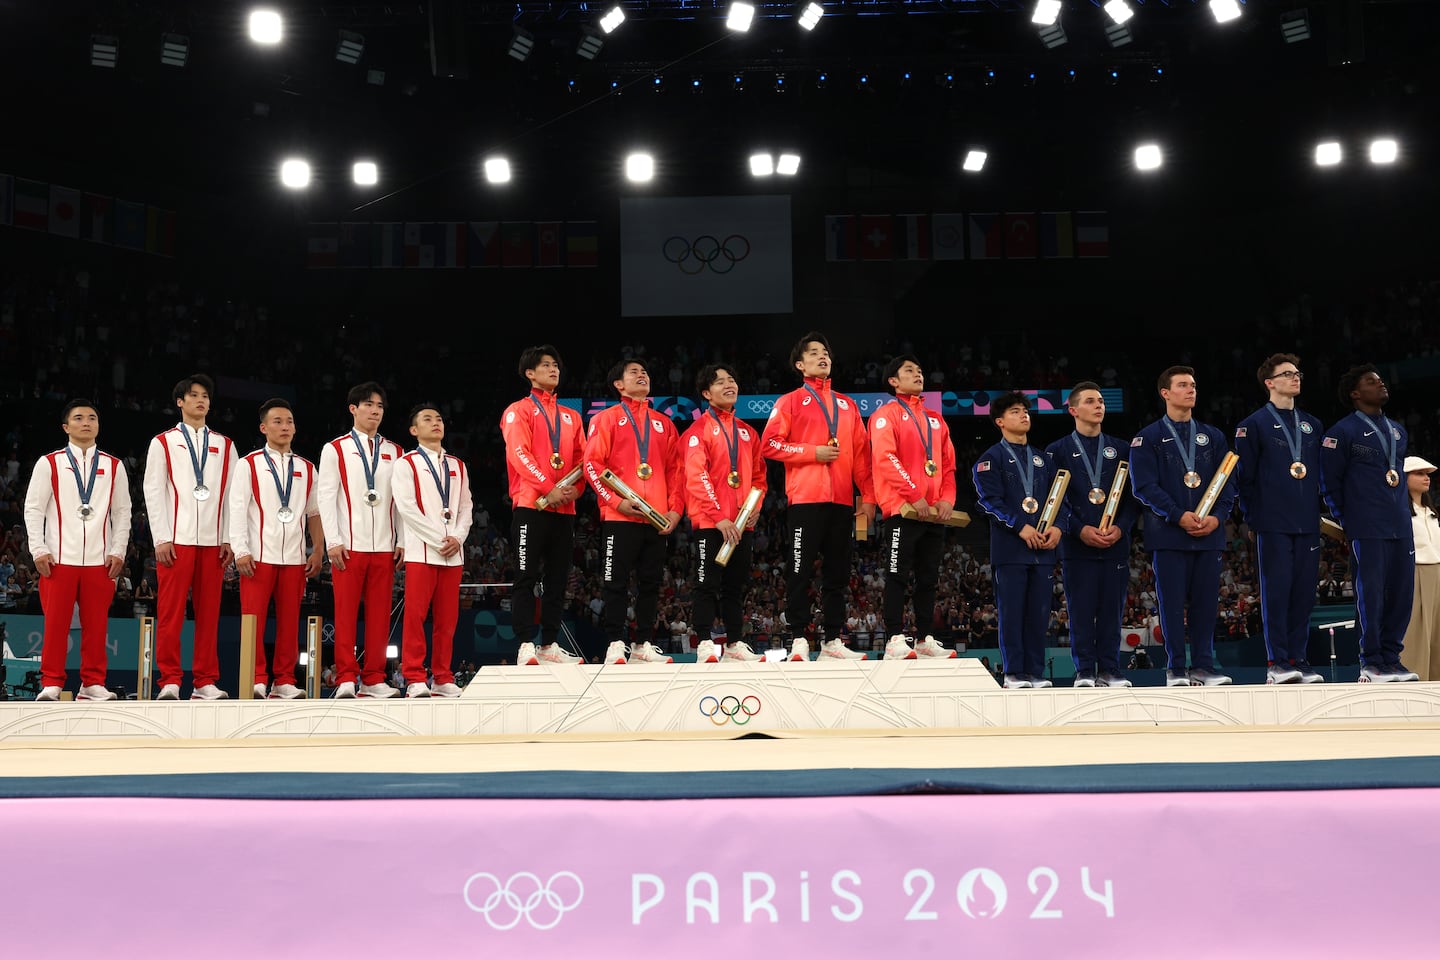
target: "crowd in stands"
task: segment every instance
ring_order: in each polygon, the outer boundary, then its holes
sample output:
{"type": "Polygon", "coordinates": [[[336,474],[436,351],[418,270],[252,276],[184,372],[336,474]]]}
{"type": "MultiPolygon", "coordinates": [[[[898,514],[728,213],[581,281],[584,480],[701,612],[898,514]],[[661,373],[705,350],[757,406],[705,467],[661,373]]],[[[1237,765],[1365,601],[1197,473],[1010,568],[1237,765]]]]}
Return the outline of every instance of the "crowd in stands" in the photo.
{"type": "MultiPolygon", "coordinates": [[[[281,393],[295,402],[302,454],[349,426],[342,399],[348,385],[371,377],[389,386],[392,406],[381,431],[405,441],[404,412],[420,398],[440,401],[450,426],[445,445],[470,463],[476,507],[464,578],[467,584],[508,584],[512,579],[503,454],[495,415],[524,388],[512,374],[510,355],[492,343],[463,354],[442,339],[423,359],[389,349],[382,312],[308,326],[263,305],[197,293],[174,281],[140,284],[70,266],[0,273],[0,401],[6,409],[57,413],[69,396],[90,396],[102,410],[101,446],[127,460],[135,509],[130,548],[111,615],[127,616],[154,606],[154,559],[139,486],[143,468],[137,457],[150,433],[174,421],[169,385],[196,369],[213,374],[221,384],[212,422],[245,450],[258,445],[251,399],[226,396],[226,383],[281,393]],[[145,416],[123,420],[126,429],[107,429],[120,410],[145,416]],[[482,376],[468,369],[479,355],[490,365],[482,376]]],[[[1171,361],[1195,365],[1201,384],[1200,418],[1228,430],[1262,401],[1253,378],[1259,343],[1292,345],[1304,357],[1310,344],[1345,342],[1344,354],[1317,349],[1306,363],[1306,406],[1328,421],[1339,414],[1331,384],[1353,360],[1440,362],[1440,283],[1412,283],[1321,308],[1303,297],[1273,313],[1234,321],[1249,331],[1243,339],[1207,338],[1204,356],[1136,342],[1097,344],[1091,356],[1054,354],[997,327],[969,342],[894,342],[890,352],[914,352],[926,361],[931,388],[1062,387],[1085,377],[1125,389],[1129,410],[1106,428],[1126,436],[1155,413],[1153,374],[1171,361]]],[[[858,548],[850,582],[848,629],[855,647],[876,649],[890,633],[901,632],[982,646],[995,644],[996,616],[983,528],[966,473],[960,476],[960,500],[978,522],[949,535],[936,607],[901,625],[879,620],[884,580],[874,542],[858,548]]],[[[743,392],[774,393],[792,389],[795,381],[781,360],[755,345],[709,343],[698,335],[685,344],[559,345],[568,363],[561,395],[610,396],[603,372],[621,355],[641,356],[651,367],[654,395],[692,394],[696,367],[721,358],[736,365],[743,392]]],[[[37,414],[0,423],[0,611],[40,612],[21,512],[30,466],[38,455],[59,445],[58,423],[37,414]]],[[[783,622],[783,485],[777,470],[757,532],[746,628],[752,643],[799,629],[783,622]]],[[[1252,548],[1244,530],[1231,520],[1219,629],[1237,637],[1258,632],[1259,612],[1252,548]]],[[[581,505],[566,605],[575,620],[599,622],[599,517],[589,497],[581,505]]],[[[655,632],[663,646],[682,644],[690,631],[691,539],[684,525],[673,537],[655,632]]],[[[1126,624],[1153,625],[1156,602],[1152,572],[1138,539],[1133,550],[1126,624]]],[[[1353,601],[1353,583],[1343,545],[1326,540],[1317,591],[1323,603],[1353,601]]],[[[838,343],[840,388],[855,391],[880,391],[884,355],[858,362],[838,343]]],[[[1435,414],[1418,394],[1403,408],[1413,453],[1438,454],[1435,414]]],[[[962,471],[994,440],[990,423],[979,417],[954,432],[962,471]]],[[[504,608],[512,601],[506,588],[466,587],[462,604],[504,608]]],[[[1061,644],[1068,633],[1064,597],[1058,578],[1050,634],[1061,644]]],[[[1036,418],[1043,443],[1070,429],[1068,417],[1036,418]]],[[[328,570],[307,592],[307,605],[328,609],[328,570]]],[[[234,567],[226,574],[226,610],[239,610],[234,567]]]]}

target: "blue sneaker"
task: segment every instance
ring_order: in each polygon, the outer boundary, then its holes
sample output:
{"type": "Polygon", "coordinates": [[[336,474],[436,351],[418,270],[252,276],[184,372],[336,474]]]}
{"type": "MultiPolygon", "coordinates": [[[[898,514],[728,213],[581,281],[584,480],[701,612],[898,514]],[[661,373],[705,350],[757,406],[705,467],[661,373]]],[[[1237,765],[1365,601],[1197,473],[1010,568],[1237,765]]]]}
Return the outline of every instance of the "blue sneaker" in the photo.
{"type": "Polygon", "coordinates": [[[1320,673],[1313,669],[1307,661],[1303,660],[1295,661],[1294,666],[1300,671],[1301,675],[1300,682],[1304,684],[1324,682],[1324,678],[1320,673]]]}
{"type": "Polygon", "coordinates": [[[1393,676],[1394,680],[1403,682],[1419,680],[1418,673],[1410,670],[1399,663],[1388,664],[1387,668],[1393,676]]]}
{"type": "Polygon", "coordinates": [[[1205,667],[1192,667],[1189,673],[1189,678],[1192,685],[1201,686],[1210,686],[1227,685],[1233,682],[1230,676],[1205,667]]]}

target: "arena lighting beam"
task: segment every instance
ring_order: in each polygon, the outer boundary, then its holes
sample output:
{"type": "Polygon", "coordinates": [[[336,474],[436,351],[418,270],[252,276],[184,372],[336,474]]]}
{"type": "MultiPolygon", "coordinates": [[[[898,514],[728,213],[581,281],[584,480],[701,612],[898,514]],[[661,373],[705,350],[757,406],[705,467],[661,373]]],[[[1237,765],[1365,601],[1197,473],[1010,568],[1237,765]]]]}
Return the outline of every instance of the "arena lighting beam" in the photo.
{"type": "Polygon", "coordinates": [[[1061,0],[1036,0],[1031,19],[1032,23],[1042,26],[1048,26],[1053,25],[1057,22],[1063,6],[1061,0]]]}
{"type": "Polygon", "coordinates": [[[353,164],[352,171],[352,178],[355,185],[368,186],[375,186],[378,182],[378,165],[371,161],[358,161],[353,164]]]}
{"type": "Polygon", "coordinates": [[[1124,24],[1134,16],[1134,11],[1125,0],[1108,0],[1103,9],[1113,23],[1117,25],[1124,24]]]}
{"type": "Polygon", "coordinates": [[[776,172],[782,176],[793,176],[797,174],[800,166],[801,158],[799,154],[793,153],[781,153],[777,161],[776,172]]]}
{"type": "Polygon", "coordinates": [[[775,171],[775,163],[773,155],[766,153],[756,153],[749,156],[749,167],[752,177],[766,177],[772,175],[775,171]]]}
{"type": "Polygon", "coordinates": [[[726,19],[726,28],[736,32],[745,32],[749,30],[752,24],[756,10],[755,6],[742,0],[733,0],[729,8],[726,19]]]}
{"type": "Polygon", "coordinates": [[[977,173],[982,171],[986,163],[988,155],[986,151],[973,148],[967,151],[962,164],[962,169],[966,172],[973,173],[977,173]]]}
{"type": "Polygon", "coordinates": [[[280,169],[280,178],[282,185],[291,190],[301,190],[309,187],[311,180],[311,172],[310,165],[305,160],[296,158],[288,158],[282,162],[280,169]]]}
{"type": "Polygon", "coordinates": [[[1372,141],[1369,146],[1369,158],[1372,164],[1377,164],[1381,165],[1394,163],[1398,156],[1398,143],[1392,138],[1379,138],[1372,141]]]}
{"type": "Polygon", "coordinates": [[[1239,18],[1242,14],[1242,10],[1237,0],[1210,0],[1209,5],[1213,16],[1217,23],[1226,23],[1239,18]]]}
{"type": "Polygon", "coordinates": [[[626,14],[622,7],[617,4],[606,13],[599,21],[600,27],[604,34],[608,35],[618,28],[626,19],[626,14]]]}
{"type": "Polygon", "coordinates": [[[507,158],[495,156],[485,159],[483,166],[484,175],[487,181],[492,184],[499,184],[508,183],[511,179],[511,169],[507,158]]]}
{"type": "Polygon", "coordinates": [[[257,44],[268,45],[277,45],[283,40],[283,21],[279,13],[275,10],[262,8],[251,11],[248,18],[248,31],[250,39],[257,44]]]}
{"type": "Polygon", "coordinates": [[[1333,140],[1316,144],[1314,155],[1314,164],[1322,167],[1339,165],[1342,161],[1343,155],[1341,144],[1333,140]]]}
{"type": "Polygon", "coordinates": [[[652,154],[643,152],[634,152],[627,156],[625,162],[625,175],[630,182],[641,183],[650,182],[654,178],[655,164],[652,154]]]}
{"type": "Polygon", "coordinates": [[[1134,154],[1134,161],[1136,169],[1143,172],[1152,172],[1159,169],[1163,163],[1163,156],[1160,146],[1154,143],[1146,143],[1137,147],[1134,154]]]}
{"type": "MultiPolygon", "coordinates": [[[[795,14],[798,25],[804,30],[813,31],[823,17],[825,12],[823,6],[817,2],[808,2],[798,5],[795,14]]],[[[1059,0],[1050,0],[1058,4],[1059,0]]]]}

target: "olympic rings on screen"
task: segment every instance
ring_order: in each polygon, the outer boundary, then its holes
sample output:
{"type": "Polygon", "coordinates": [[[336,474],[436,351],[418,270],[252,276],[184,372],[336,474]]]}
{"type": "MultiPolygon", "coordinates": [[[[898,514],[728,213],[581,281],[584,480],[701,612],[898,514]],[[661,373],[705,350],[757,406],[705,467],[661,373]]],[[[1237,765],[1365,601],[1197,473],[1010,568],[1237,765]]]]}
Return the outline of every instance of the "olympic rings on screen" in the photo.
{"type": "Polygon", "coordinates": [[[678,236],[671,236],[662,245],[662,254],[667,261],[676,264],[681,273],[692,276],[700,274],[707,269],[716,274],[727,274],[732,271],[737,263],[746,259],[751,251],[751,243],[746,236],[735,234],[729,235],[722,242],[712,235],[697,236],[692,242],[678,236]]]}
{"type": "Polygon", "coordinates": [[[699,701],[699,712],[717,726],[722,726],[732,722],[736,725],[747,725],[752,718],[760,713],[762,705],[758,697],[751,695],[740,698],[733,695],[726,695],[718,699],[712,695],[707,695],[699,701]],[[711,705],[707,710],[707,700],[711,705]]]}
{"type": "Polygon", "coordinates": [[[747,401],[747,405],[750,412],[754,414],[766,414],[770,413],[774,406],[774,400],[751,400],[747,401]]]}
{"type": "Polygon", "coordinates": [[[462,892],[464,900],[469,909],[482,915],[492,928],[501,931],[513,929],[523,918],[535,929],[548,930],[556,926],[567,912],[579,906],[584,894],[583,883],[577,875],[568,871],[559,871],[542,884],[538,876],[528,872],[515,873],[503,885],[495,875],[480,871],[467,879],[462,892]],[[493,887],[478,906],[472,897],[472,884],[484,880],[483,887],[493,887]]]}

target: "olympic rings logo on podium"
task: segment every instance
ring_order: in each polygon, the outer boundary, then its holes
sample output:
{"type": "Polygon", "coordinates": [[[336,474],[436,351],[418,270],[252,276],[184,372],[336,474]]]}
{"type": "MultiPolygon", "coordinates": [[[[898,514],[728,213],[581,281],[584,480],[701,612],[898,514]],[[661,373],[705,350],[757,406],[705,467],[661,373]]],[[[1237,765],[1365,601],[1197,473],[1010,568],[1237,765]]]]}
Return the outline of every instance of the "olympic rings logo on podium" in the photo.
{"type": "Polygon", "coordinates": [[[737,263],[747,258],[751,251],[751,244],[747,237],[736,234],[727,236],[722,242],[712,235],[700,235],[690,242],[679,236],[670,236],[662,246],[662,253],[666,261],[675,264],[681,273],[692,276],[700,274],[708,268],[711,272],[722,275],[731,272],[737,263]]]}
{"type": "Polygon", "coordinates": [[[556,873],[543,883],[537,875],[527,872],[516,873],[502,884],[496,875],[485,872],[475,873],[467,879],[462,892],[463,898],[469,909],[482,915],[493,930],[504,931],[516,927],[523,918],[536,930],[554,929],[566,913],[578,907],[584,895],[583,883],[574,872],[562,871],[556,873]],[[471,888],[478,880],[493,888],[479,905],[472,898],[471,888]]]}
{"type": "Polygon", "coordinates": [[[751,695],[740,698],[730,694],[717,699],[714,695],[707,695],[699,701],[699,712],[717,726],[722,726],[732,722],[736,725],[744,725],[761,712],[761,702],[758,697],[751,695]]]}

